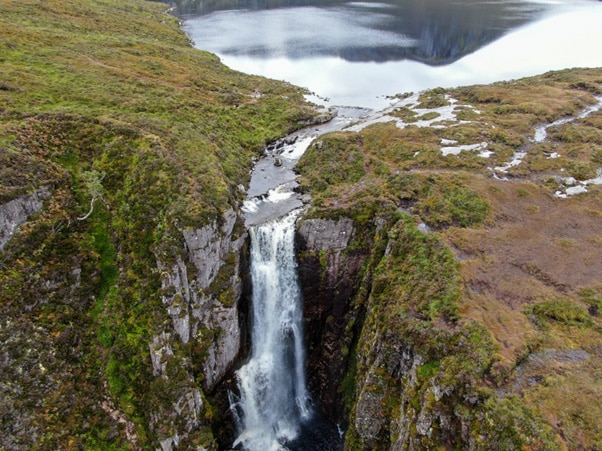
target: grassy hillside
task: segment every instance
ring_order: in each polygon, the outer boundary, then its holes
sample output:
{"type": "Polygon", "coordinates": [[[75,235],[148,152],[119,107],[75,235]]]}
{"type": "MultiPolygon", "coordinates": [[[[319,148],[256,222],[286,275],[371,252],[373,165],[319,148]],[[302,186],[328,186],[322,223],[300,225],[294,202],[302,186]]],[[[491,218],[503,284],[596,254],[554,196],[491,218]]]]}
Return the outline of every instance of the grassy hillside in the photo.
{"type": "MultiPolygon", "coordinates": [[[[182,230],[220,220],[222,212],[238,203],[253,160],[267,142],[296,128],[314,115],[304,104],[302,90],[286,84],[236,73],[223,66],[215,56],[192,49],[174,17],[166,13],[166,5],[139,0],[76,0],[22,1],[0,0],[0,206],[36,193],[43,198],[43,208],[18,229],[0,253],[0,341],[4,346],[0,365],[0,449],[87,449],[156,448],[158,437],[173,434],[168,424],[150,415],[173,402],[170,392],[180,380],[157,381],[152,376],[148,347],[150,336],[164,330],[169,320],[160,301],[161,287],[156,258],[167,264],[182,253],[182,230]]],[[[213,413],[205,402],[203,426],[190,432],[182,446],[215,446],[210,429],[213,413]]],[[[172,368],[174,374],[186,373],[202,379],[190,356],[203,354],[203,349],[183,346],[173,350],[183,368],[172,368]]]]}
{"type": "Polygon", "coordinates": [[[602,421],[601,345],[602,259],[602,188],[591,182],[581,194],[565,197],[580,182],[596,178],[602,165],[602,112],[598,109],[585,117],[578,116],[600,102],[602,91],[602,69],[561,71],[516,81],[448,90],[436,89],[413,97],[409,95],[381,121],[362,130],[325,136],[304,155],[298,166],[304,190],[312,194],[314,207],[310,215],[325,217],[352,215],[358,227],[374,228],[374,218],[387,218],[391,228],[376,234],[367,280],[372,280],[362,301],[366,316],[347,380],[343,386],[352,420],[346,443],[352,449],[388,449],[392,444],[430,450],[438,446],[485,449],[599,449],[602,445],[599,425],[602,421]],[[397,364],[409,355],[419,355],[421,364],[404,376],[397,364]],[[545,141],[535,141],[536,127],[564,118],[570,121],[549,127],[545,141]],[[520,164],[506,164],[523,154],[520,164]]]}
{"type": "MultiPolygon", "coordinates": [[[[240,74],[223,67],[215,56],[193,49],[164,5],[138,0],[0,0],[0,208],[33,197],[43,200],[42,210],[32,213],[0,251],[0,449],[157,449],[161,439],[182,432],[179,447],[217,449],[212,429],[219,414],[204,392],[194,428],[180,423],[183,416],[170,416],[184,385],[202,386],[204,376],[199,366],[216,331],[204,330],[205,342],[173,343],[164,378],[152,374],[148,343],[160,333],[173,332],[162,297],[160,261],[166,268],[184,253],[182,231],[222,221],[222,212],[239,204],[252,162],[267,142],[311,120],[314,113],[304,104],[301,90],[286,84],[240,74]]],[[[356,132],[331,134],[312,147],[299,164],[304,190],[311,192],[316,216],[352,215],[356,224],[376,233],[362,300],[366,318],[351,350],[353,366],[344,385],[352,426],[347,436],[348,447],[389,448],[402,428],[418,448],[471,445],[485,449],[601,449],[601,359],[602,189],[593,183],[577,196],[557,197],[596,175],[602,163],[602,112],[550,128],[545,141],[533,142],[536,126],[580,114],[602,96],[602,70],[569,70],[509,83],[428,92],[390,112],[388,120],[356,132]],[[360,393],[365,394],[363,415],[378,420],[378,438],[368,447],[354,427],[360,393]],[[398,379],[400,352],[420,357],[412,378],[398,379]],[[374,217],[386,217],[389,227],[376,227],[374,217]],[[443,116],[441,108],[454,110],[453,120],[443,116]],[[524,151],[521,164],[506,165],[524,151]],[[464,151],[442,149],[469,145],[464,151]]]]}

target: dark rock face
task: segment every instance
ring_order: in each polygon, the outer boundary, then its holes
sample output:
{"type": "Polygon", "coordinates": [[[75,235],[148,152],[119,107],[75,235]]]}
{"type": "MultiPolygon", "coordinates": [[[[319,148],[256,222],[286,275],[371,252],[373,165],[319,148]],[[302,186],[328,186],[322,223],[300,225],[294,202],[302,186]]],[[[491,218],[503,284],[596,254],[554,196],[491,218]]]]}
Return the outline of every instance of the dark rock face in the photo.
{"type": "Polygon", "coordinates": [[[342,408],[341,396],[338,389],[348,369],[349,351],[353,337],[352,327],[358,315],[352,304],[361,283],[360,274],[366,255],[362,253],[350,251],[347,247],[353,237],[354,229],[351,219],[342,218],[337,220],[323,219],[314,219],[300,220],[298,224],[297,241],[297,253],[299,265],[299,278],[304,299],[305,331],[307,346],[307,362],[309,387],[325,415],[333,421],[344,422],[342,408]]]}

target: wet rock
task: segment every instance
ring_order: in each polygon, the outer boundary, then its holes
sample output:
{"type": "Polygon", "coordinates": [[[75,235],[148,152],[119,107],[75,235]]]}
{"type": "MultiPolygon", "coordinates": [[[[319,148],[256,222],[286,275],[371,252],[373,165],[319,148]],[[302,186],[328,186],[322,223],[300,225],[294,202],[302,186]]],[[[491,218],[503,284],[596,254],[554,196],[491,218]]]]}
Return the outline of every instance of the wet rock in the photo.
{"type": "Polygon", "coordinates": [[[308,380],[311,391],[318,397],[324,412],[334,422],[343,421],[341,396],[339,386],[347,371],[348,355],[352,337],[350,329],[346,329],[346,325],[354,322],[358,313],[351,308],[351,300],[356,295],[361,279],[359,275],[366,256],[360,253],[349,253],[345,252],[354,234],[353,221],[347,217],[335,220],[327,219],[301,219],[298,223],[296,241],[299,279],[303,294],[307,349],[308,380]]]}

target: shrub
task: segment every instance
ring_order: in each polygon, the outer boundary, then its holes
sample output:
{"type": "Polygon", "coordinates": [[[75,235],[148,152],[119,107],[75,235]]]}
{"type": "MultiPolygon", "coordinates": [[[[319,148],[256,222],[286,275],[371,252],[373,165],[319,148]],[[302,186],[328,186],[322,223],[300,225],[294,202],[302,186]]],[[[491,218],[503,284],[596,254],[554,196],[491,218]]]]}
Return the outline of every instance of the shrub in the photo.
{"type": "Polygon", "coordinates": [[[424,92],[420,94],[419,99],[418,99],[420,103],[417,108],[426,108],[430,109],[442,107],[450,105],[450,103],[446,96],[446,92],[445,89],[439,87],[424,92]]]}
{"type": "Polygon", "coordinates": [[[421,197],[416,206],[417,211],[424,219],[428,224],[435,227],[453,226],[467,227],[480,225],[484,222],[489,211],[489,206],[487,202],[480,197],[477,193],[466,187],[452,182],[448,182],[438,177],[436,178],[431,178],[432,183],[425,187],[426,194],[421,197]]]}

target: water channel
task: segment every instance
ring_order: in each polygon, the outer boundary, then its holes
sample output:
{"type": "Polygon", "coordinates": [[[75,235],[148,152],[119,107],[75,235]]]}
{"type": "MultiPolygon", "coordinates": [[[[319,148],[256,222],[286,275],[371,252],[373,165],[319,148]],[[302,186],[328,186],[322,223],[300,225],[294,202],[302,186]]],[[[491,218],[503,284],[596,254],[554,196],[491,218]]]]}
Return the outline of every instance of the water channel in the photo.
{"type": "Polygon", "coordinates": [[[299,131],[269,146],[254,168],[243,211],[251,239],[252,319],[251,349],[249,360],[237,371],[238,393],[230,393],[230,404],[236,424],[237,436],[232,445],[250,451],[284,450],[305,451],[333,451],[341,449],[341,435],[336,425],[320,417],[319,406],[315,406],[306,384],[301,290],[298,284],[294,242],[295,222],[303,204],[302,196],[295,191],[296,183],[293,168],[314,138],[329,131],[340,129],[365,110],[351,108],[329,122],[299,131]]]}
{"type": "Polygon", "coordinates": [[[296,133],[267,148],[264,157],[256,164],[243,209],[251,238],[251,266],[253,289],[251,353],[248,362],[237,371],[239,393],[231,394],[231,409],[236,420],[237,435],[232,446],[250,451],[279,450],[336,450],[341,448],[341,438],[336,427],[321,418],[305,383],[302,306],[294,256],[294,223],[304,200],[295,192],[296,182],[293,167],[313,139],[322,134],[363,120],[391,104],[390,95],[442,86],[447,87],[516,78],[569,67],[602,67],[602,53],[595,48],[602,39],[602,3],[594,0],[506,1],[395,0],[346,2],[339,0],[277,0],[266,2],[255,0],[178,0],[174,12],[184,19],[183,27],[197,47],[215,53],[230,67],[246,72],[284,80],[306,87],[317,94],[310,99],[327,106],[336,106],[339,115],[331,122],[296,133]]]}

